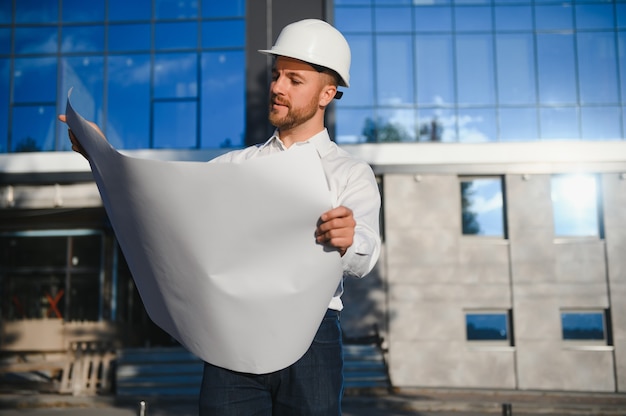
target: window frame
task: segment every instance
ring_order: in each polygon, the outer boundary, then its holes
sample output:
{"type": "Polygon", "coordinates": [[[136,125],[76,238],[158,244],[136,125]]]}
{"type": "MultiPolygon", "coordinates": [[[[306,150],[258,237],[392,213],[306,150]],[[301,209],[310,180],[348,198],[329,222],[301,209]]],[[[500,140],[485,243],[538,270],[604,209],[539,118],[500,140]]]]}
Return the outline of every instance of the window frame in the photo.
{"type": "Polygon", "coordinates": [[[515,347],[515,341],[513,325],[512,309],[488,308],[480,309],[464,309],[463,312],[465,331],[465,341],[468,346],[477,347],[515,347]],[[506,339],[470,339],[468,329],[468,317],[472,315],[477,316],[493,315],[496,316],[504,316],[506,327],[506,339]]]}
{"type": "Polygon", "coordinates": [[[561,341],[565,347],[604,347],[613,345],[611,325],[610,309],[598,308],[561,308],[559,312],[560,320],[560,337],[561,341]],[[564,314],[596,315],[597,314],[602,317],[603,333],[603,340],[590,338],[586,339],[565,339],[565,328],[563,324],[564,314]]]}
{"type": "Polygon", "coordinates": [[[460,194],[461,237],[464,238],[491,240],[499,241],[508,240],[507,214],[506,203],[506,198],[505,179],[503,175],[459,175],[458,178],[460,194]],[[465,233],[464,221],[463,218],[465,210],[464,208],[462,187],[464,182],[469,182],[477,180],[484,180],[487,179],[497,180],[500,182],[500,186],[502,197],[501,216],[502,214],[502,231],[500,235],[486,234],[475,233],[477,234],[465,233]]]}

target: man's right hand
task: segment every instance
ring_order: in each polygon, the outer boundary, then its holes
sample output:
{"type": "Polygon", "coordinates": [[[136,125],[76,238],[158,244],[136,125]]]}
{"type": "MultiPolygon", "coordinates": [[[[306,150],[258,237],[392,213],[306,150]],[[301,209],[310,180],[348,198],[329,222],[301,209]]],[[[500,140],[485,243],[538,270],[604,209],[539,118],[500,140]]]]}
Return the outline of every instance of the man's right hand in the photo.
{"type": "MultiPolygon", "coordinates": [[[[72,129],[68,129],[68,135],[70,140],[72,144],[72,150],[79,153],[88,159],[88,155],[71,130],[72,129]]],[[[92,122],[88,122],[102,137],[106,140],[105,136],[100,129],[96,124],[92,122]]],[[[62,114],[58,116],[58,120],[66,124],[66,115],[62,114]]]]}

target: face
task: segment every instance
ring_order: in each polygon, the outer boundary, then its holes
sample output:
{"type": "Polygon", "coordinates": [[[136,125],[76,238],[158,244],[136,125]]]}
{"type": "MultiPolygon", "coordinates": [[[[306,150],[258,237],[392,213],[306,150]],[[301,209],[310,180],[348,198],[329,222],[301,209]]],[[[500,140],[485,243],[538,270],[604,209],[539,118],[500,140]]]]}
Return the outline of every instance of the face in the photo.
{"type": "Polygon", "coordinates": [[[295,59],[279,56],[276,60],[272,72],[272,82],[270,86],[269,120],[276,127],[282,130],[288,130],[305,123],[311,119],[328,104],[323,93],[324,89],[327,85],[328,75],[316,71],[313,67],[306,63],[295,59]]]}

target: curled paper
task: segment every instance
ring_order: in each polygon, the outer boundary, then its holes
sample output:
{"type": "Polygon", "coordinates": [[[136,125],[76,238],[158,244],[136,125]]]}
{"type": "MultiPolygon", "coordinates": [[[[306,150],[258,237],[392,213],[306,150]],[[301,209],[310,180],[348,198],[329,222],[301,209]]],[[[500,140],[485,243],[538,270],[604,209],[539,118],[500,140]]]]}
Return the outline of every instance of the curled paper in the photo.
{"type": "Polygon", "coordinates": [[[320,215],[331,208],[331,199],[319,157],[313,145],[297,146],[279,154],[239,163],[168,162],[134,158],[120,154],[72,108],[68,95],[66,111],[67,123],[89,156],[89,162],[105,208],[147,311],[152,320],[194,354],[212,364],[236,371],[259,374],[277,371],[297,361],[309,347],[342,275],[340,256],[315,242],[314,232],[320,215]]]}

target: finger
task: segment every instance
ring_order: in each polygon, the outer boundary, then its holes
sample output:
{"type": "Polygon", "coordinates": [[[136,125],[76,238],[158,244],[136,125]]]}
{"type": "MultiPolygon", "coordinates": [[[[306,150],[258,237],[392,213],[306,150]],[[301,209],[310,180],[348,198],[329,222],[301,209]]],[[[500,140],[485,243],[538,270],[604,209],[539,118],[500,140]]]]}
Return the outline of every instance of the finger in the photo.
{"type": "Polygon", "coordinates": [[[58,120],[64,123],[66,123],[67,122],[66,115],[62,114],[59,114],[58,116],[58,120]]]}
{"type": "Polygon", "coordinates": [[[352,210],[344,206],[340,206],[335,208],[334,208],[326,212],[321,215],[321,219],[324,223],[325,222],[334,218],[346,217],[352,215],[352,210]]]}

